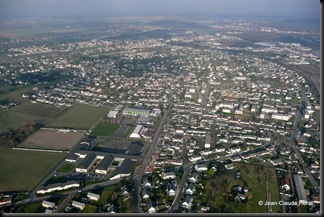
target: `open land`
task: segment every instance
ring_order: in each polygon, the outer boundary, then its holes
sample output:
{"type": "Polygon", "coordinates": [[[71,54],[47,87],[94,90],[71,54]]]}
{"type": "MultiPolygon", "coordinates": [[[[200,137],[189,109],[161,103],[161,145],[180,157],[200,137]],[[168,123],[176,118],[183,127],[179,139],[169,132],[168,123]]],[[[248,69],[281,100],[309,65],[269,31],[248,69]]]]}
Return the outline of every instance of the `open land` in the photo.
{"type": "Polygon", "coordinates": [[[2,162],[7,162],[0,164],[0,170],[2,175],[0,177],[0,191],[29,191],[39,183],[51,170],[56,165],[64,158],[66,154],[62,153],[53,153],[43,152],[29,151],[15,150],[4,148],[0,148],[0,158],[2,162]]]}
{"type": "Polygon", "coordinates": [[[109,111],[105,108],[79,104],[76,104],[71,107],[65,111],[48,124],[47,127],[62,128],[84,129],[89,129],[102,117],[109,111]]]}
{"type": "Polygon", "coordinates": [[[20,147],[37,148],[41,149],[60,150],[70,150],[82,137],[85,133],[85,131],[69,132],[59,132],[58,130],[46,129],[41,129],[36,132],[20,145],[18,146],[20,147]]]}
{"type": "MultiPolygon", "coordinates": [[[[265,167],[260,165],[256,165],[241,163],[234,163],[234,169],[227,171],[222,164],[220,170],[216,172],[214,178],[210,178],[206,181],[203,195],[200,199],[200,204],[207,204],[217,212],[224,212],[263,213],[267,212],[267,207],[258,205],[259,201],[267,202],[266,181],[268,182],[268,190],[271,195],[271,201],[279,201],[279,193],[275,169],[272,167],[265,167]],[[232,196],[232,188],[238,185],[243,186],[245,185],[249,187],[248,200],[246,203],[238,203],[233,200],[232,196]],[[241,178],[236,178],[236,172],[241,171],[241,178]],[[228,195],[231,195],[229,198],[228,195]]],[[[281,210],[279,206],[273,206],[272,209],[275,213],[281,210]]]]}

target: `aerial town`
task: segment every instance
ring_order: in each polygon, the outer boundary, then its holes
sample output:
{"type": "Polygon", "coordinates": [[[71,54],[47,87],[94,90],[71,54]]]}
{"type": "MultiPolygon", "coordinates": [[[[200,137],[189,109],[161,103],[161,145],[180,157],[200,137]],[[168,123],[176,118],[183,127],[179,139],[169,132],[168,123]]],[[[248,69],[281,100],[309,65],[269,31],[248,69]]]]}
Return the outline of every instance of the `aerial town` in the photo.
{"type": "Polygon", "coordinates": [[[90,25],[86,23],[57,23],[53,20],[17,21],[4,21],[1,25],[6,27],[0,42],[0,158],[7,163],[0,166],[0,213],[282,213],[320,213],[320,147],[319,42],[319,28],[311,31],[290,30],[263,22],[240,19],[185,18],[173,16],[154,16],[149,17],[122,17],[112,18],[90,25]],[[34,21],[36,26],[47,26],[49,32],[29,37],[10,33],[34,21]],[[289,42],[288,37],[301,39],[289,42]],[[91,34],[98,27],[97,34],[91,34]],[[309,43],[302,43],[304,38],[309,43]]]}

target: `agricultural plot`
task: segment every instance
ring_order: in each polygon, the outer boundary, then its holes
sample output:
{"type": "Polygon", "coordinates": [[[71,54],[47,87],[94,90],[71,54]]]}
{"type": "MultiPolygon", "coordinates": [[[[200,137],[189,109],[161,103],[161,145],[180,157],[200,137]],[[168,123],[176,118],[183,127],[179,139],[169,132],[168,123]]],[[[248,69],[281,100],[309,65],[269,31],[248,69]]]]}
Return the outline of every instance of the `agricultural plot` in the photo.
{"type": "Polygon", "coordinates": [[[30,115],[40,116],[49,118],[53,118],[55,117],[64,111],[67,108],[54,106],[53,105],[37,103],[38,104],[30,103],[24,103],[13,108],[12,111],[17,112],[18,112],[30,115]]]}
{"type": "Polygon", "coordinates": [[[45,123],[50,121],[55,117],[65,110],[65,108],[61,108],[50,105],[42,104],[33,104],[28,102],[14,107],[8,110],[0,109],[0,131],[8,129],[10,127],[16,127],[28,122],[32,122],[36,120],[43,120],[44,122],[45,123]]]}
{"type": "Polygon", "coordinates": [[[21,144],[18,146],[21,147],[36,148],[40,149],[61,150],[70,150],[82,137],[85,133],[85,131],[69,132],[61,132],[57,130],[45,129],[40,129],[32,135],[25,141],[21,144]]]}
{"type": "Polygon", "coordinates": [[[86,130],[90,129],[96,122],[106,114],[108,113],[108,109],[103,107],[98,107],[87,105],[80,104],[76,104],[66,110],[58,116],[46,126],[49,126],[47,127],[60,128],[84,129],[86,130]]]}
{"type": "Polygon", "coordinates": [[[65,153],[52,153],[46,152],[28,151],[16,150],[5,148],[0,148],[0,156],[1,162],[6,162],[0,164],[0,192],[15,191],[29,191],[33,189],[66,155],[65,153]]]}

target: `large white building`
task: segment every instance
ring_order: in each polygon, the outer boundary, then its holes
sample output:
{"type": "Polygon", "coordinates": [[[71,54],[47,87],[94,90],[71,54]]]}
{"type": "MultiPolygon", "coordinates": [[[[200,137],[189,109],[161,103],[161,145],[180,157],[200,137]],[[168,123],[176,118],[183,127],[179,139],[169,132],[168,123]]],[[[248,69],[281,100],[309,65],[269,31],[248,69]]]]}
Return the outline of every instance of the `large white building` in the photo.
{"type": "Polygon", "coordinates": [[[146,128],[142,125],[137,125],[133,131],[130,135],[129,137],[132,138],[142,138],[143,135],[147,129],[148,128],[146,128]]]}

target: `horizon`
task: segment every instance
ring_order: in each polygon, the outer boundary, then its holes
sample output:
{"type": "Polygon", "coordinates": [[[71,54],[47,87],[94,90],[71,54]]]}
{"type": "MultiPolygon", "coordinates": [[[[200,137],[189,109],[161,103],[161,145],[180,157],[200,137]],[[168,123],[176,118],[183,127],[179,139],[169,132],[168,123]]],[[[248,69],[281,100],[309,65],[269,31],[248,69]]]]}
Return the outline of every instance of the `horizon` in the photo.
{"type": "Polygon", "coordinates": [[[65,1],[59,0],[0,0],[0,19],[17,19],[40,18],[56,18],[79,17],[88,18],[99,17],[140,15],[145,16],[163,16],[167,15],[186,16],[199,16],[203,15],[208,16],[244,16],[242,17],[251,16],[296,18],[303,19],[316,19],[320,20],[320,5],[318,0],[287,0],[283,1],[279,0],[232,0],[228,1],[220,0],[129,0],[94,0],[90,1],[82,0],[69,0],[65,1]]]}

